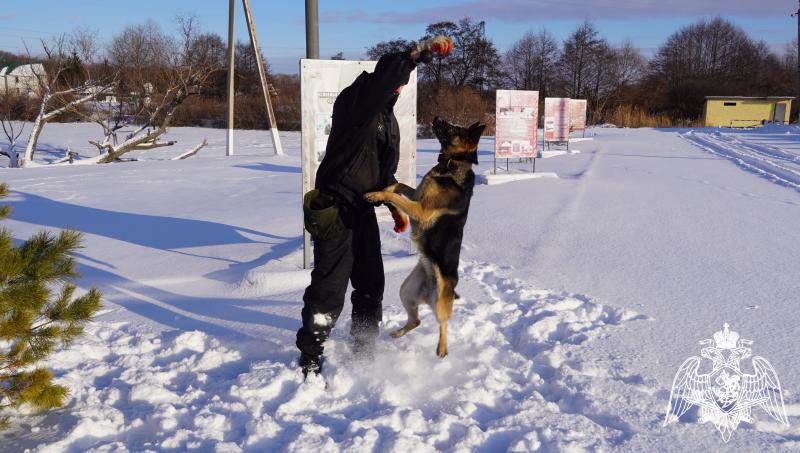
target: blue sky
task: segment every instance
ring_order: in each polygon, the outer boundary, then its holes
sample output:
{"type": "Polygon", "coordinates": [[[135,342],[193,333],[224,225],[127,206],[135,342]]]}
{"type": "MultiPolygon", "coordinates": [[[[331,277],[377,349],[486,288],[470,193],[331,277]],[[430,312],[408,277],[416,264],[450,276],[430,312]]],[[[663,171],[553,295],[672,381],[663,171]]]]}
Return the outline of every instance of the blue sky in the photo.
{"type": "MultiPolygon", "coordinates": [[[[464,16],[486,21],[486,32],[502,52],[527,31],[547,27],[559,40],[564,38],[586,17],[595,22],[602,34],[614,44],[629,39],[648,55],[675,30],[700,18],[720,15],[737,23],[755,38],[762,40],[781,53],[786,44],[793,40],[797,31],[795,20],[788,15],[798,8],[794,0],[673,0],[475,0],[471,1],[437,0],[370,1],[319,0],[320,18],[320,45],[322,57],[326,58],[340,51],[349,59],[363,58],[365,48],[379,41],[400,37],[414,39],[422,35],[428,23],[443,20],[456,20],[464,16]]],[[[197,15],[203,28],[226,36],[228,0],[140,0],[119,3],[109,0],[0,0],[0,50],[24,52],[23,39],[33,50],[38,50],[38,39],[70,31],[79,26],[96,29],[104,43],[125,26],[153,19],[166,30],[173,30],[175,14],[192,13],[197,15]]],[[[304,0],[251,0],[260,44],[274,71],[286,73],[297,72],[297,62],[305,53],[304,0]]],[[[241,2],[237,0],[237,39],[246,39],[241,2]]]]}

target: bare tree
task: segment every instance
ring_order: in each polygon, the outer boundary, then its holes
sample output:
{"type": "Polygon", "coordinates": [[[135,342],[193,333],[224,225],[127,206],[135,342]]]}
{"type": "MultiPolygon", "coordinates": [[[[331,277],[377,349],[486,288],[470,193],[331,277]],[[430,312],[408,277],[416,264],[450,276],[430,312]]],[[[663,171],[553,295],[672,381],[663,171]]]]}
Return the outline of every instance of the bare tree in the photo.
{"type": "Polygon", "coordinates": [[[127,105],[133,113],[120,115],[120,111],[109,110],[104,117],[96,121],[104,130],[104,140],[90,141],[101,153],[94,159],[99,163],[109,163],[132,151],[174,145],[174,141],[162,142],[158,139],[167,131],[175,111],[187,98],[200,92],[213,72],[221,68],[219,56],[213,49],[205,54],[194,54],[204,36],[200,33],[194,16],[180,16],[176,19],[180,39],[173,40],[152,23],[127,28],[113,40],[109,53],[114,56],[121,72],[129,72],[124,79],[129,91],[120,93],[120,103],[127,105]],[[126,126],[134,124],[135,128],[122,141],[116,137],[122,125],[126,126]],[[145,64],[144,59],[148,56],[152,57],[155,63],[145,64]]]}
{"type": "Polygon", "coordinates": [[[650,65],[650,76],[664,84],[662,104],[676,116],[696,118],[700,115],[704,96],[733,94],[746,95],[753,92],[753,82],[761,62],[760,51],[756,45],[741,28],[726,20],[719,18],[710,20],[704,19],[683,28],[671,35],[659,49],[650,65]]]}
{"type": "Polygon", "coordinates": [[[498,52],[493,43],[485,36],[485,21],[475,22],[469,18],[463,18],[457,24],[445,23],[440,27],[435,24],[429,26],[427,31],[429,35],[439,27],[448,32],[454,42],[454,50],[444,61],[444,69],[454,87],[471,86],[480,89],[486,88],[496,82],[502,73],[500,57],[498,52]]]}
{"type": "Polygon", "coordinates": [[[613,72],[613,77],[617,88],[628,86],[638,82],[645,74],[647,66],[647,61],[639,50],[635,48],[630,40],[626,40],[614,53],[615,61],[613,72]]]}
{"type": "Polygon", "coordinates": [[[611,48],[605,40],[598,40],[598,42],[592,50],[589,56],[590,58],[586,73],[584,93],[590,104],[590,108],[597,109],[599,104],[603,103],[613,89],[615,82],[613,78],[616,64],[617,54],[615,49],[611,48]]]}
{"type": "MultiPolygon", "coordinates": [[[[448,66],[448,62],[440,56],[438,54],[431,63],[424,65],[421,69],[421,75],[423,80],[438,88],[440,88],[445,79],[448,66]]],[[[427,39],[437,35],[444,35],[453,37],[459,27],[454,22],[440,22],[431,24],[426,27],[426,34],[421,40],[427,39]]]]}
{"type": "Polygon", "coordinates": [[[78,107],[112,90],[114,84],[113,80],[100,81],[92,78],[79,58],[77,54],[67,55],[67,37],[63,35],[54,38],[50,43],[41,42],[45,57],[43,66],[34,64],[30,66],[38,86],[39,105],[38,110],[30,130],[30,134],[23,157],[17,159],[17,166],[22,167],[33,161],[39,137],[46,123],[55,117],[69,111],[73,111],[78,107]]]}
{"type": "Polygon", "coordinates": [[[610,46],[604,39],[600,39],[591,52],[585,84],[584,92],[589,104],[591,114],[594,119],[599,119],[609,103],[615,103],[641,79],[646,69],[646,61],[637,49],[628,41],[616,48],[610,46]]]}
{"type": "MultiPolygon", "coordinates": [[[[437,35],[446,35],[452,38],[455,46],[449,56],[443,58],[437,55],[432,62],[420,68],[420,72],[423,80],[438,89],[446,82],[455,87],[468,86],[482,90],[499,84],[504,75],[500,55],[493,43],[485,34],[485,25],[484,21],[476,22],[469,18],[464,18],[456,23],[447,21],[430,24],[426,27],[426,34],[420,40],[429,39],[437,35]]],[[[401,40],[395,41],[399,44],[405,43],[401,40]]],[[[384,50],[376,47],[375,51],[384,50]]]]}
{"type": "Polygon", "coordinates": [[[416,45],[415,41],[410,41],[400,38],[392,40],[380,42],[373,46],[368,48],[366,52],[367,56],[370,60],[378,60],[381,56],[385,54],[403,51],[407,51],[416,45]]]}
{"type": "Polygon", "coordinates": [[[795,39],[790,43],[785,46],[782,61],[785,66],[793,71],[797,71],[798,65],[798,46],[797,39],[795,39]]]}
{"type": "Polygon", "coordinates": [[[124,67],[128,70],[162,66],[168,64],[171,55],[177,55],[176,42],[162,31],[158,24],[152,21],[148,21],[143,24],[126,27],[121,33],[113,37],[107,52],[111,63],[116,66],[124,67]]]}
{"type": "Polygon", "coordinates": [[[144,83],[161,84],[160,76],[170,64],[173,56],[184,54],[178,50],[176,41],[162,31],[160,27],[152,20],[144,23],[127,27],[113,37],[106,52],[110,65],[119,72],[119,91],[123,96],[142,91],[144,83]]]}
{"type": "Polygon", "coordinates": [[[68,38],[68,43],[69,51],[80,59],[84,65],[91,65],[97,62],[99,50],[98,44],[99,40],[99,34],[97,30],[86,27],[78,27],[68,38]]]}
{"type": "Polygon", "coordinates": [[[23,117],[27,105],[28,95],[16,96],[6,89],[0,98],[0,125],[7,140],[6,148],[0,150],[0,154],[8,157],[10,162],[9,167],[19,167],[19,154],[17,150],[17,141],[24,132],[26,123],[23,121],[14,121],[23,117]]]}
{"type": "MultiPolygon", "coordinates": [[[[261,85],[259,75],[258,64],[252,44],[239,41],[236,43],[235,58],[236,92],[244,94],[261,94],[261,85]]],[[[262,52],[261,57],[268,80],[272,79],[271,70],[262,52]]]]}
{"type": "Polygon", "coordinates": [[[564,78],[562,82],[566,96],[573,98],[583,98],[587,96],[587,87],[589,83],[591,65],[598,62],[596,54],[605,51],[603,40],[599,39],[599,34],[594,25],[587,20],[564,41],[562,54],[559,62],[564,78]]]}
{"type": "Polygon", "coordinates": [[[516,41],[506,53],[504,57],[508,82],[514,89],[527,90],[538,90],[542,98],[550,94],[554,80],[554,68],[558,59],[558,45],[554,38],[545,28],[538,33],[528,32],[520,40],[516,41]]]}
{"type": "Polygon", "coordinates": [[[667,41],[658,51],[652,63],[652,70],[673,83],[695,78],[708,78],[718,81],[745,79],[752,64],[751,57],[754,50],[754,43],[744,31],[727,20],[716,18],[709,21],[705,19],[683,28],[669,37],[667,41]]]}
{"type": "Polygon", "coordinates": [[[226,59],[227,45],[219,35],[214,33],[199,33],[192,41],[190,53],[194,65],[198,65],[209,64],[213,66],[222,68],[226,63],[226,59]]]}

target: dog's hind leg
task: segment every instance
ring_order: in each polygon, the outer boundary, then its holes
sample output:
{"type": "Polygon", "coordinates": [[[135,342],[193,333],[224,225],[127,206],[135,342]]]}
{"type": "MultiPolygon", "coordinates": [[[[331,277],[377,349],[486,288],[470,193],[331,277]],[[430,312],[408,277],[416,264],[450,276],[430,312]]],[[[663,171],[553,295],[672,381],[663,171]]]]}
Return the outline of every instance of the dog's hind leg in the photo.
{"type": "Polygon", "coordinates": [[[400,297],[403,305],[406,310],[408,317],[406,325],[390,334],[392,337],[397,338],[401,337],[411,330],[419,326],[420,322],[418,309],[421,299],[426,291],[428,276],[422,261],[420,261],[411,273],[405,280],[401,286],[400,291],[400,297]]]}
{"type": "Polygon", "coordinates": [[[440,358],[444,358],[448,354],[447,341],[447,324],[452,314],[453,305],[455,297],[455,287],[457,282],[455,278],[443,276],[438,266],[434,265],[434,269],[437,283],[437,297],[435,310],[440,326],[439,342],[437,346],[437,354],[440,358]]]}

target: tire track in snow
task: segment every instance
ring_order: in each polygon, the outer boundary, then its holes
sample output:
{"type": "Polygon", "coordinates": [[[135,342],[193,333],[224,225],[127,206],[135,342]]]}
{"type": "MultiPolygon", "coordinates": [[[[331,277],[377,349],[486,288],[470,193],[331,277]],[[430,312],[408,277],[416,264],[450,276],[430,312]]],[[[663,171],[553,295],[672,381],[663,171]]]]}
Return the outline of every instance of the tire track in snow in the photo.
{"type": "MultiPolygon", "coordinates": [[[[785,153],[778,155],[774,152],[757,145],[747,144],[740,140],[724,138],[720,132],[712,134],[694,131],[678,135],[699,148],[718,156],[731,160],[744,169],[760,175],[776,183],[800,190],[800,166],[797,170],[772,160],[777,159],[784,161],[790,161],[785,153]]],[[[795,157],[790,162],[798,162],[799,158],[795,157]]]]}
{"type": "Polygon", "coordinates": [[[800,155],[785,151],[776,146],[758,142],[754,143],[746,141],[743,137],[737,136],[726,136],[719,133],[719,139],[730,143],[742,147],[771,159],[776,159],[791,163],[796,163],[800,164],[800,155]]]}
{"type": "Polygon", "coordinates": [[[558,226],[565,222],[571,222],[578,216],[579,208],[592,182],[592,177],[593,172],[599,163],[599,157],[606,148],[603,144],[599,148],[592,152],[588,153],[589,157],[588,161],[579,173],[564,177],[564,179],[576,181],[576,188],[561,199],[556,209],[546,217],[542,224],[540,234],[534,235],[529,239],[529,244],[528,249],[532,259],[535,259],[545,238],[551,238],[559,233],[563,230],[558,226]]]}

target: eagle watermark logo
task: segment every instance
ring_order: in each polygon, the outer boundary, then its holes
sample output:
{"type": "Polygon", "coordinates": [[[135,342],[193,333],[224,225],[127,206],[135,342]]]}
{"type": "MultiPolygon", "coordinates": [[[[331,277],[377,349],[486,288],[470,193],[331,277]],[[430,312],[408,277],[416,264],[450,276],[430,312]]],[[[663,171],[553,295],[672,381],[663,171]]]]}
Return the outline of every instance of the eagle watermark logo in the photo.
{"type": "Polygon", "coordinates": [[[700,357],[694,356],[684,361],[675,376],[664,426],[677,420],[693,406],[699,406],[699,423],[713,423],[720,433],[724,442],[728,442],[732,433],[741,422],[754,423],[751,411],[754,407],[760,407],[771,417],[777,421],[788,426],[781,387],[776,371],[765,358],[758,356],[752,358],[753,374],[744,374],[740,369],[740,362],[752,356],[751,346],[753,341],[739,338],[739,334],[729,329],[729,325],[725,323],[722,330],[715,333],[712,338],[700,341],[702,346],[700,357]],[[706,374],[699,373],[703,359],[711,360],[711,371],[706,374]]]}

